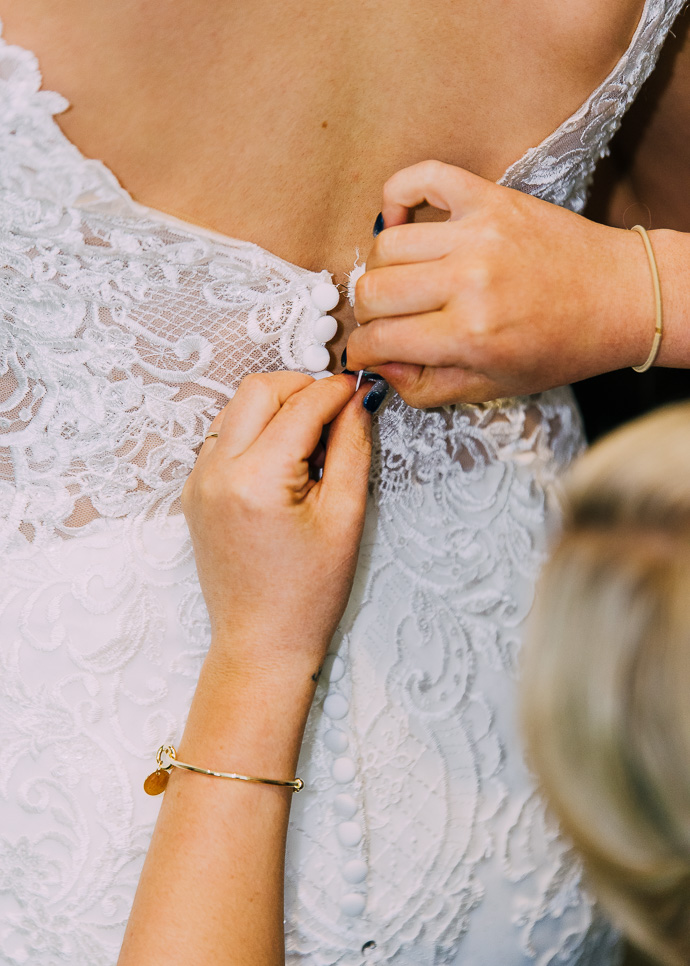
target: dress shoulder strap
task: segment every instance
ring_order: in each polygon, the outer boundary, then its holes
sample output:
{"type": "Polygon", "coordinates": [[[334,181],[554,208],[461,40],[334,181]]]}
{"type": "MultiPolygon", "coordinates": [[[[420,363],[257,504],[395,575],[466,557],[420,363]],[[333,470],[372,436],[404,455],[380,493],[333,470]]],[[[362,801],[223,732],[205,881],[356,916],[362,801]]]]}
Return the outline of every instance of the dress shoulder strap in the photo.
{"type": "Polygon", "coordinates": [[[663,45],[676,19],[685,5],[686,0],[647,0],[637,29],[627,50],[609,75],[580,108],[543,142],[529,151],[507,170],[500,182],[579,212],[584,208],[591,179],[597,162],[608,153],[610,141],[619,128],[626,113],[655,67],[663,45]]]}

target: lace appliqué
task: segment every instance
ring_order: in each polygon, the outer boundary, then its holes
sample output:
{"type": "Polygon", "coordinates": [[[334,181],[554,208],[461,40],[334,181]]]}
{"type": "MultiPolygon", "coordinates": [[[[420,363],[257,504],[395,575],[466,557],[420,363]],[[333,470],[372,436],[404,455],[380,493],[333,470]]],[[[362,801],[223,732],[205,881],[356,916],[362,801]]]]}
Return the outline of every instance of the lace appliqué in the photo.
{"type": "MultiPolygon", "coordinates": [[[[53,122],[67,102],[43,90],[35,57],[0,40],[0,496],[1,515],[0,890],[3,912],[0,959],[7,964],[107,966],[114,963],[158,805],[139,790],[156,746],[179,736],[209,638],[208,620],[177,499],[210,421],[248,371],[297,367],[317,314],[310,291],[331,276],[303,271],[250,244],[188,227],[135,204],[103,165],[84,158],[53,122]]],[[[521,633],[551,523],[556,477],[583,443],[569,390],[491,404],[417,413],[394,398],[379,417],[371,503],[353,598],[339,630],[307,731],[301,767],[309,787],[294,803],[287,863],[286,937],[289,966],[479,962],[493,949],[502,966],[611,966],[616,942],[580,886],[580,869],[535,796],[516,737],[515,680],[521,633]]],[[[652,65],[681,2],[648,1],[629,54],[576,115],[507,172],[502,182],[579,211],[592,169],[652,65]]]]}
{"type": "Polygon", "coordinates": [[[16,48],[1,46],[0,51],[0,307],[2,314],[0,388],[0,500],[8,532],[18,526],[33,541],[55,532],[68,533],[95,518],[170,512],[193,464],[198,446],[211,421],[247,372],[283,368],[298,369],[315,320],[322,314],[311,299],[311,290],[331,276],[294,267],[247,242],[202,237],[171,221],[152,221],[133,204],[102,165],[84,160],[54,125],[53,114],[67,107],[62,98],[40,91],[40,76],[33,56],[16,48]]]}
{"type": "Polygon", "coordinates": [[[642,86],[654,69],[661,47],[677,16],[685,5],[686,0],[646,0],[645,8],[631,45],[609,76],[574,115],[540,145],[530,150],[506,171],[500,183],[578,212],[584,209],[595,168],[600,159],[608,155],[610,142],[642,86]]]}

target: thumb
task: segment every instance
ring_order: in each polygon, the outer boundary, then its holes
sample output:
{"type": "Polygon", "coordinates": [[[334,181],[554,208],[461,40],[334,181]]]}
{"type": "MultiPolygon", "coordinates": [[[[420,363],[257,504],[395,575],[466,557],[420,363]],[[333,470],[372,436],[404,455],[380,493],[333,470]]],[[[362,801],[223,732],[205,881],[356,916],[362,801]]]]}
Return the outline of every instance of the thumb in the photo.
{"type": "Polygon", "coordinates": [[[457,220],[470,210],[477,207],[486,193],[495,184],[461,168],[437,161],[429,160],[403,169],[392,176],[384,185],[382,214],[385,228],[407,223],[410,209],[425,202],[438,209],[450,212],[451,220],[457,220]]]}
{"type": "Polygon", "coordinates": [[[319,484],[319,502],[323,510],[349,530],[362,528],[366,506],[372,447],[371,415],[362,407],[362,400],[367,390],[366,386],[352,398],[331,425],[329,433],[322,479],[319,484]]]}
{"type": "Polygon", "coordinates": [[[476,403],[495,399],[498,394],[498,387],[483,374],[456,367],[436,367],[397,363],[390,363],[376,367],[377,374],[384,378],[409,406],[419,409],[432,408],[451,404],[476,403]]]}

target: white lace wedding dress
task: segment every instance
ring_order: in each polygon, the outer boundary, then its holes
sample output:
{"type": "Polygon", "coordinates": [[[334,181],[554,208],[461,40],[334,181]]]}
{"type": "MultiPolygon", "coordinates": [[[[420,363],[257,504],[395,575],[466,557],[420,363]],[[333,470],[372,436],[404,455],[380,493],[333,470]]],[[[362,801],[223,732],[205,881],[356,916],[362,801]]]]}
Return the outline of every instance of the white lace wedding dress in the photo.
{"type": "MultiPolygon", "coordinates": [[[[158,745],[179,737],[210,633],[178,496],[209,423],[247,371],[301,366],[320,312],[311,294],[331,276],[300,269],[251,244],[195,229],[135,204],[102,164],[86,159],[63,137],[52,116],[67,107],[60,95],[41,91],[39,68],[31,53],[0,41],[0,507],[0,964],[113,966],[159,802],[142,793],[158,745]]],[[[549,523],[551,482],[583,443],[570,390],[479,406],[418,413],[394,399],[380,415],[370,511],[354,594],[332,651],[309,723],[300,770],[308,788],[294,799],[287,865],[286,942],[290,966],[464,964],[471,966],[610,964],[616,958],[616,940],[581,887],[579,866],[535,794],[521,754],[515,718],[516,661],[549,523]]],[[[502,182],[576,210],[582,209],[591,172],[653,64],[683,0],[648,0],[630,50],[581,110],[507,172],[502,182]]]]}

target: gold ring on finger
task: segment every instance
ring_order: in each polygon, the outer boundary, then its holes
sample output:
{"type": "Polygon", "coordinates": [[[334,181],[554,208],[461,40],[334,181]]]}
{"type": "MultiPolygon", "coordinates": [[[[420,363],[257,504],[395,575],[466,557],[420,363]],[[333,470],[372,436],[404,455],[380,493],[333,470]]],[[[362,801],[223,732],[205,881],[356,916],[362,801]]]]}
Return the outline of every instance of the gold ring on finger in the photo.
{"type": "Polygon", "coordinates": [[[205,435],[204,439],[205,441],[211,438],[216,438],[220,435],[219,434],[218,432],[212,432],[205,435]]]}

